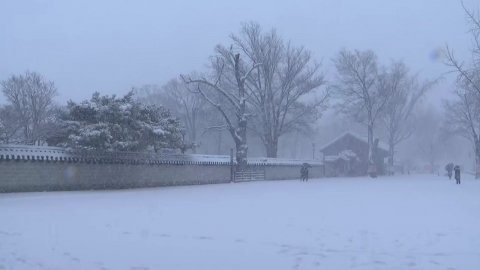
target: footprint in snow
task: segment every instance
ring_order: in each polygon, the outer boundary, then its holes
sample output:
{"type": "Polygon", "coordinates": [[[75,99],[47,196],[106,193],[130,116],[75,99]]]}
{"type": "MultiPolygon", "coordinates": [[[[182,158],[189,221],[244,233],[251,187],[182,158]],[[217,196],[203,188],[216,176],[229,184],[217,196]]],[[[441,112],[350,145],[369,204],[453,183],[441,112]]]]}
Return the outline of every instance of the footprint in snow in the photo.
{"type": "Polygon", "coordinates": [[[292,269],[297,269],[300,265],[302,261],[302,258],[301,257],[297,257],[295,261],[295,263],[292,267],[292,269]]]}

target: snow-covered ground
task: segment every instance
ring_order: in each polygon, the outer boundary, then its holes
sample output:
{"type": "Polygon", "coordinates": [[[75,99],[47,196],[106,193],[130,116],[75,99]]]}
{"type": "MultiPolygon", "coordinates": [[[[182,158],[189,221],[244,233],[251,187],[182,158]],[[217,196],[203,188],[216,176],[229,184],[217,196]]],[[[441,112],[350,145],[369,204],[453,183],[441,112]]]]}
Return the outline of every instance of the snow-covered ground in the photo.
{"type": "Polygon", "coordinates": [[[312,180],[308,182],[284,181],[112,191],[0,194],[0,269],[112,269],[186,269],[230,270],[305,269],[480,269],[480,182],[465,174],[462,185],[457,185],[443,177],[424,175],[411,175],[376,179],[362,178],[312,180]]]}

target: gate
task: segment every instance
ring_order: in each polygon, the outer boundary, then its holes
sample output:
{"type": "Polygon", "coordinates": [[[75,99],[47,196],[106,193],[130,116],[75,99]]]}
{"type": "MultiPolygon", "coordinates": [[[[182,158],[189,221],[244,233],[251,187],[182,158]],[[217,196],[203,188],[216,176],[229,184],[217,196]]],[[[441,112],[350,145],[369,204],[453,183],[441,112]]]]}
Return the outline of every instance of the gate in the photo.
{"type": "Polygon", "coordinates": [[[235,182],[242,182],[257,181],[261,181],[266,179],[265,176],[265,172],[263,171],[239,171],[235,172],[235,182]]]}

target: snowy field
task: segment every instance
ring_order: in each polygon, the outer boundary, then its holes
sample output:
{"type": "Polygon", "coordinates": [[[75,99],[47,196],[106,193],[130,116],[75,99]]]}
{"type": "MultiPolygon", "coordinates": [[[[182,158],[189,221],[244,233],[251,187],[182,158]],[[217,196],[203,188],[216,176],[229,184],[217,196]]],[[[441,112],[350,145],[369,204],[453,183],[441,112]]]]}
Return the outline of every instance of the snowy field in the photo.
{"type": "Polygon", "coordinates": [[[368,178],[330,179],[312,180],[308,182],[284,181],[112,191],[0,194],[0,269],[57,269],[61,270],[90,269],[133,270],[156,269],[209,270],[328,269],[456,269],[461,270],[480,269],[480,182],[467,175],[460,187],[444,177],[424,175],[372,179],[368,178]]]}

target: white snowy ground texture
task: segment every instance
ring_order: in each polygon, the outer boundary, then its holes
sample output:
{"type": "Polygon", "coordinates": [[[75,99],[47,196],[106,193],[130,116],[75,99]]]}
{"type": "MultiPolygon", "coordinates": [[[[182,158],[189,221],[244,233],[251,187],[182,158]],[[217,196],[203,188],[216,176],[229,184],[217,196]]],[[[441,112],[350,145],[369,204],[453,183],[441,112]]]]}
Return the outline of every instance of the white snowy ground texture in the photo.
{"type": "Polygon", "coordinates": [[[455,185],[453,180],[431,175],[410,175],[375,179],[365,178],[339,178],[312,180],[308,182],[282,181],[111,191],[0,194],[0,269],[59,269],[64,270],[87,269],[110,270],[125,269],[139,270],[152,269],[218,270],[345,269],[480,269],[480,181],[466,175],[462,185],[455,185]]]}

